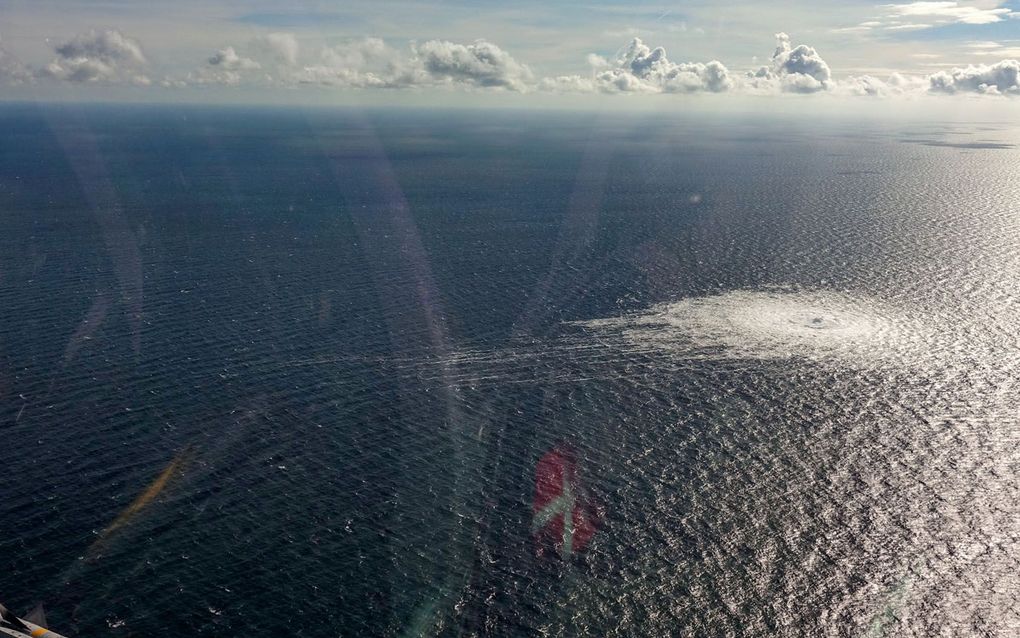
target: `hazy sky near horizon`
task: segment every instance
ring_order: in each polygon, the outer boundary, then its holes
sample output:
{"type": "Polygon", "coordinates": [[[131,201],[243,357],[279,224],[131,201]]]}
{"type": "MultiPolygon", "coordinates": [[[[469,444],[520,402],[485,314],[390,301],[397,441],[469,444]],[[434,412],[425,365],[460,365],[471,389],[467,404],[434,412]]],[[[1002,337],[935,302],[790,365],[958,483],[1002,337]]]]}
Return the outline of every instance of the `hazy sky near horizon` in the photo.
{"type": "Polygon", "coordinates": [[[1020,0],[935,1],[882,3],[860,1],[771,3],[742,0],[629,3],[591,1],[495,3],[472,0],[430,0],[425,2],[178,0],[174,2],[144,2],[136,0],[11,0],[0,5],[0,94],[6,99],[32,99],[39,96],[82,97],[119,91],[154,100],[183,95],[198,101],[285,91],[315,91],[318,97],[384,96],[399,92],[435,93],[439,103],[463,93],[486,93],[599,95],[721,93],[747,95],[788,93],[851,96],[977,95],[999,99],[1020,96],[1020,0]]]}

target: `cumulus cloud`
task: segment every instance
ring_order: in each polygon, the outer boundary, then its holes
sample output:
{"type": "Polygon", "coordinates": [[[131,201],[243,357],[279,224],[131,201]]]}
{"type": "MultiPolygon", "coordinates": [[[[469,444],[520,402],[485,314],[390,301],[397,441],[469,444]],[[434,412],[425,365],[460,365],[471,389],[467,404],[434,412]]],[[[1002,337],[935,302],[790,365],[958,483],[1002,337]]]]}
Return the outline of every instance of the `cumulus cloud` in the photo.
{"type": "Polygon", "coordinates": [[[940,71],[929,76],[929,91],[933,93],[949,94],[968,93],[1020,96],[1020,60],[1003,60],[997,63],[988,65],[971,65],[965,68],[955,68],[949,71],[940,71]]]}
{"type": "Polygon", "coordinates": [[[594,78],[588,78],[577,75],[571,75],[567,76],[559,76],[543,78],[540,82],[538,86],[540,90],[552,92],[579,93],[586,93],[598,91],[599,87],[594,78]]]}
{"type": "Polygon", "coordinates": [[[168,78],[164,79],[160,84],[165,87],[175,87],[182,83],[186,85],[191,84],[203,85],[220,84],[230,86],[240,85],[244,81],[256,78],[264,80],[264,76],[253,76],[252,72],[258,71],[263,67],[260,63],[249,57],[240,55],[233,46],[226,46],[207,58],[204,66],[195,71],[188,74],[185,78],[176,80],[168,78]]]}
{"type": "Polygon", "coordinates": [[[141,71],[147,62],[140,43],[115,30],[93,31],[78,36],[54,48],[57,57],[39,73],[43,76],[75,82],[105,82],[127,81],[138,84],[148,84],[149,80],[141,71]]]}
{"type": "Polygon", "coordinates": [[[254,38],[240,51],[233,46],[226,46],[215,51],[205,62],[203,66],[181,78],[165,78],[160,83],[163,87],[173,88],[190,85],[204,85],[219,84],[233,86],[253,82],[266,86],[293,81],[294,70],[299,54],[299,45],[295,36],[289,33],[273,32],[254,38]]]}
{"type": "Polygon", "coordinates": [[[11,84],[20,84],[32,80],[32,75],[28,68],[9,52],[4,47],[2,41],[0,41],[0,82],[11,84]]]}
{"type": "Polygon", "coordinates": [[[411,69],[410,56],[389,46],[379,38],[368,37],[322,49],[317,64],[305,66],[293,75],[293,79],[299,83],[318,84],[354,88],[397,88],[414,84],[415,74],[411,69]]]}
{"type": "Polygon", "coordinates": [[[834,87],[830,68],[813,47],[805,45],[792,46],[789,35],[783,33],[776,34],[777,46],[772,56],[770,65],[761,67],[756,71],[748,73],[747,84],[753,90],[766,92],[775,90],[798,93],[812,93],[828,90],[834,87]]]}
{"type": "Polygon", "coordinates": [[[368,71],[346,68],[338,68],[325,65],[307,66],[294,75],[293,79],[297,82],[303,84],[318,84],[328,86],[334,86],[346,88],[399,88],[406,85],[399,85],[395,83],[394,78],[368,71]]]}
{"type": "Polygon", "coordinates": [[[406,88],[436,86],[465,86],[525,91],[535,83],[531,70],[495,44],[482,40],[469,44],[464,44],[435,40],[412,46],[406,51],[398,51],[377,38],[364,38],[357,41],[324,49],[320,56],[322,63],[305,67],[294,76],[297,81],[355,88],[406,88]]]}
{"type": "Polygon", "coordinates": [[[182,89],[187,87],[189,83],[186,79],[177,78],[169,76],[164,76],[164,78],[157,83],[164,88],[171,88],[182,89]]]}
{"type": "Polygon", "coordinates": [[[88,58],[102,60],[109,63],[123,61],[144,64],[146,60],[138,41],[127,37],[115,30],[108,30],[100,32],[92,31],[86,34],[79,35],[70,41],[56,47],[57,54],[65,59],[75,59],[88,58]]]}
{"type": "Polygon", "coordinates": [[[607,72],[613,75],[622,71],[663,92],[683,92],[703,91],[722,92],[733,86],[728,71],[719,61],[712,61],[706,64],[700,63],[675,63],[669,60],[663,47],[650,48],[638,38],[634,38],[625,50],[617,57],[615,67],[607,72]]]}
{"type": "Polygon", "coordinates": [[[478,40],[468,46],[447,41],[432,40],[415,47],[416,61],[429,79],[441,83],[460,83],[484,87],[498,87],[518,91],[526,90],[533,80],[533,75],[528,67],[518,62],[508,53],[496,45],[484,40],[478,40]]]}
{"type": "Polygon", "coordinates": [[[839,82],[836,89],[842,94],[854,96],[887,97],[919,94],[923,92],[927,85],[927,79],[923,77],[905,75],[898,73],[892,73],[887,79],[881,79],[870,75],[852,76],[839,82]]]}
{"type": "MultiPolygon", "coordinates": [[[[238,85],[244,83],[266,87],[316,84],[342,88],[376,88],[463,87],[524,92],[537,88],[552,92],[655,93],[736,92],[752,93],[814,93],[829,92],[842,96],[898,96],[920,94],[965,94],[1020,95],[1020,62],[1010,58],[994,64],[968,66],[927,75],[853,76],[835,82],[831,68],[813,47],[793,44],[786,33],[776,34],[777,45],[767,65],[736,79],[722,62],[674,62],[662,47],[650,47],[636,36],[611,59],[589,54],[590,74],[536,78],[528,66],[495,44],[481,39],[467,44],[435,39],[397,49],[378,38],[367,37],[319,49],[317,58],[302,48],[293,33],[273,32],[256,37],[239,50],[230,45],[217,50],[190,74],[164,76],[157,84],[169,88],[208,84],[238,85]]],[[[71,82],[115,82],[148,85],[148,61],[140,43],[116,30],[93,30],[54,46],[55,59],[43,68],[28,68],[0,45],[0,82],[10,84],[50,78],[71,82]]],[[[934,11],[957,11],[960,20],[978,20],[952,2],[930,2],[888,6],[902,12],[934,11]]],[[[973,54],[1012,58],[1013,49],[1007,44],[980,40],[966,45],[973,54]]]]}
{"type": "Polygon", "coordinates": [[[588,61],[593,70],[592,77],[572,76],[561,76],[542,80],[541,87],[546,90],[579,92],[598,91],[613,93],[666,93],[723,92],[732,88],[734,83],[727,68],[719,61],[714,60],[707,63],[693,62],[677,63],[669,60],[663,47],[650,48],[639,38],[634,38],[611,62],[591,54],[588,61]]]}
{"type": "Polygon", "coordinates": [[[230,71],[253,70],[260,69],[262,65],[250,58],[239,56],[231,45],[219,50],[207,60],[209,66],[230,71]]]}
{"type": "Polygon", "coordinates": [[[385,43],[381,38],[367,37],[355,41],[323,49],[320,56],[325,64],[338,68],[362,69],[372,66],[384,66],[393,68],[400,57],[400,53],[385,43]]]}
{"type": "Polygon", "coordinates": [[[298,41],[295,35],[291,33],[279,32],[274,32],[261,37],[257,40],[257,44],[271,53],[279,60],[289,65],[296,65],[300,49],[298,41]]]}

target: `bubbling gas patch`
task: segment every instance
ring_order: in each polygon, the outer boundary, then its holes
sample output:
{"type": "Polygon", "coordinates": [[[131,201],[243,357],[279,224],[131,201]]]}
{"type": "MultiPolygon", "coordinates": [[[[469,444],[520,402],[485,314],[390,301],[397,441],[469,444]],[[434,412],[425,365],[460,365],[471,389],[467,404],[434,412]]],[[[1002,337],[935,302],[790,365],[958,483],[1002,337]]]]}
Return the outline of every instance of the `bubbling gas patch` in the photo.
{"type": "Polygon", "coordinates": [[[922,347],[929,332],[919,314],[906,312],[885,301],[832,291],[804,291],[770,289],[762,291],[739,290],[656,305],[644,312],[613,318],[577,322],[583,329],[604,334],[616,334],[631,347],[670,351],[683,355],[696,354],[734,358],[770,359],[796,357],[811,358],[884,358],[905,356],[922,347]]]}

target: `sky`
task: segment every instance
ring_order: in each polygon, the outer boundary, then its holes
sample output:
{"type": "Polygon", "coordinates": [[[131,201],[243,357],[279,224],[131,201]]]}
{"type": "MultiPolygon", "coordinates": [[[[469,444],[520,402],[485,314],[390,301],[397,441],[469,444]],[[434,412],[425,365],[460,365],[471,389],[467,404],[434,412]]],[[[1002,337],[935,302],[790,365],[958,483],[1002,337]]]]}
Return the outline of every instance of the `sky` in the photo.
{"type": "Polygon", "coordinates": [[[476,104],[546,105],[561,100],[590,104],[713,100],[715,104],[780,96],[812,97],[827,101],[948,99],[1020,100],[1020,0],[928,1],[898,3],[717,0],[674,2],[484,2],[476,0],[368,1],[177,0],[171,3],[136,0],[6,0],[0,4],[0,100],[74,100],[119,99],[134,101],[476,104]]]}

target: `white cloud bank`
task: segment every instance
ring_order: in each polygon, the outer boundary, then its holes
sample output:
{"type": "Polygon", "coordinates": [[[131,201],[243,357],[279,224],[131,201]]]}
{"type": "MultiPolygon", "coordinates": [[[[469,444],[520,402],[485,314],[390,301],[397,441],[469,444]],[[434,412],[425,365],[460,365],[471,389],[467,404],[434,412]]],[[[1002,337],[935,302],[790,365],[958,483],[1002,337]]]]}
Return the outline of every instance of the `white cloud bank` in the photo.
{"type": "Polygon", "coordinates": [[[852,76],[839,82],[836,86],[836,90],[839,94],[854,96],[887,97],[921,94],[928,87],[927,78],[920,76],[913,76],[893,73],[886,79],[881,79],[870,75],[852,76]]]}
{"type": "Polygon", "coordinates": [[[367,37],[356,41],[321,49],[318,62],[298,68],[291,77],[294,82],[301,84],[315,84],[345,88],[399,88],[409,84],[401,78],[406,78],[410,72],[405,67],[405,62],[400,53],[378,38],[367,37]]]}
{"type": "Polygon", "coordinates": [[[940,71],[929,76],[929,90],[934,93],[952,94],[961,93],[974,93],[994,95],[1009,95],[1020,96],[1020,60],[1004,60],[998,63],[987,65],[971,65],[965,68],[955,68],[949,71],[940,71]]]}
{"type": "Polygon", "coordinates": [[[280,61],[288,65],[295,65],[298,59],[300,48],[297,38],[294,34],[282,32],[276,32],[267,34],[256,40],[257,45],[261,45],[265,49],[272,53],[280,61]]]}
{"type": "Polygon", "coordinates": [[[31,73],[27,67],[23,64],[12,54],[5,49],[0,39],[0,83],[14,84],[15,85],[24,83],[31,80],[31,73]]]}
{"type": "MultiPolygon", "coordinates": [[[[262,70],[262,65],[258,62],[251,58],[239,55],[232,45],[217,51],[206,60],[206,65],[196,71],[191,73],[183,80],[178,81],[180,85],[185,86],[189,84],[219,84],[235,86],[240,84],[245,80],[251,80],[249,72],[262,70]]],[[[173,80],[168,79],[164,81],[164,86],[173,80]]]]}
{"type": "Polygon", "coordinates": [[[491,43],[481,40],[469,45],[456,44],[451,42],[433,40],[416,47],[416,60],[429,79],[442,83],[452,84],[459,83],[483,87],[498,87],[518,91],[526,90],[533,80],[533,75],[527,66],[519,63],[508,53],[491,43]]]}
{"type": "Polygon", "coordinates": [[[650,48],[639,38],[635,38],[610,62],[594,54],[589,56],[589,63],[593,69],[593,75],[589,78],[576,75],[543,79],[541,86],[545,90],[581,92],[594,91],[613,93],[661,93],[726,92],[735,86],[728,70],[721,62],[714,60],[707,63],[691,62],[676,63],[669,60],[663,47],[650,48]]]}
{"type": "MultiPolygon", "coordinates": [[[[1020,62],[1011,59],[912,76],[895,73],[884,79],[866,75],[835,80],[831,67],[814,47],[804,44],[795,45],[786,33],[776,33],[777,44],[767,65],[743,75],[735,75],[721,62],[673,62],[662,46],[652,48],[636,36],[610,60],[592,53],[588,58],[591,74],[537,78],[528,66],[494,43],[482,39],[467,44],[435,39],[398,49],[377,38],[363,38],[313,51],[304,48],[293,33],[275,32],[256,37],[240,48],[229,45],[215,51],[190,73],[166,77],[158,84],[170,88],[217,84],[234,86],[243,84],[272,88],[313,84],[344,89],[404,89],[440,87],[485,90],[634,94],[643,93],[827,94],[878,97],[936,94],[951,95],[1020,96],[1020,62]]],[[[53,46],[55,58],[41,69],[24,65],[0,43],[0,83],[12,85],[41,81],[149,85],[148,60],[139,41],[114,30],[91,31],[53,46]]],[[[931,2],[887,6],[899,11],[956,11],[954,20],[981,20],[952,2],[931,2]]],[[[999,43],[979,42],[971,46],[981,52],[1010,52],[999,43]]],[[[986,15],[1005,16],[1001,11],[986,15]]]]}
{"type": "Polygon", "coordinates": [[[831,89],[835,86],[830,68],[813,47],[804,44],[793,47],[789,36],[785,33],[776,33],[777,45],[771,59],[771,65],[760,67],[757,71],[748,73],[748,85],[754,90],[760,92],[773,92],[777,91],[797,93],[814,93],[831,89]]]}
{"type": "Polygon", "coordinates": [[[300,84],[315,84],[348,88],[396,88],[400,85],[393,80],[403,74],[400,54],[380,39],[368,37],[356,41],[321,49],[318,62],[300,67],[292,74],[292,80],[300,84]]]}
{"type": "Polygon", "coordinates": [[[358,41],[325,49],[320,53],[320,63],[303,67],[294,77],[299,82],[354,88],[404,88],[445,86],[456,87],[494,88],[520,92],[528,91],[534,84],[534,75],[528,66],[519,62],[505,50],[485,40],[478,40],[467,45],[443,40],[432,40],[419,44],[412,43],[408,51],[397,50],[378,38],[365,38],[358,41]]]}
{"type": "Polygon", "coordinates": [[[256,70],[261,68],[260,64],[250,58],[239,56],[231,45],[218,51],[208,59],[209,66],[232,71],[243,70],[256,70]]]}
{"type": "Polygon", "coordinates": [[[147,62],[140,43],[116,30],[96,31],[92,30],[54,47],[56,58],[37,73],[39,76],[74,82],[125,82],[142,85],[151,84],[148,78],[142,71],[147,62]]]}

